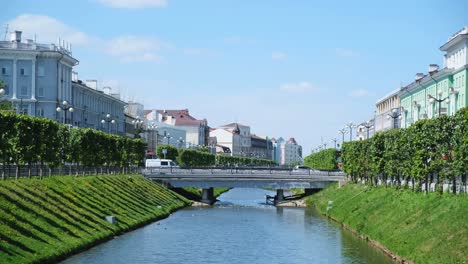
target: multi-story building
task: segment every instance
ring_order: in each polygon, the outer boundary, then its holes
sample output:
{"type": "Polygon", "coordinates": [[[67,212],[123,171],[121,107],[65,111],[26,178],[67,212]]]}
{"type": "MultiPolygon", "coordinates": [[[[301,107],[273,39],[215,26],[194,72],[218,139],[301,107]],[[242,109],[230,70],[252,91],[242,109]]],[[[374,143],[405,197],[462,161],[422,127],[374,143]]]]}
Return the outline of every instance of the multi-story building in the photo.
{"type": "Polygon", "coordinates": [[[40,44],[28,39],[24,42],[21,38],[22,32],[16,31],[11,34],[11,41],[0,41],[0,79],[6,84],[4,97],[13,103],[16,112],[35,116],[39,116],[48,118],[77,127],[88,127],[120,134],[124,133],[124,123],[123,108],[125,103],[115,96],[85,85],[74,76],[72,70],[78,63],[77,59],[73,57],[70,46],[63,43],[56,44],[40,44]],[[61,106],[65,100],[69,110],[73,109],[75,111],[57,111],[57,107],[61,106]]]}
{"type": "Polygon", "coordinates": [[[393,128],[397,128],[401,127],[400,122],[402,118],[399,118],[401,111],[400,97],[399,96],[400,89],[398,89],[393,91],[389,94],[378,100],[376,104],[376,111],[374,119],[374,128],[375,132],[387,130],[393,128]]]}
{"type": "Polygon", "coordinates": [[[178,128],[186,131],[186,141],[187,145],[194,146],[208,146],[209,128],[208,123],[206,119],[199,120],[190,115],[188,109],[183,109],[181,110],[145,110],[145,116],[147,120],[161,122],[170,125],[175,126],[178,128]]]}
{"type": "Polygon", "coordinates": [[[252,157],[266,159],[272,159],[272,154],[273,144],[271,140],[267,137],[263,137],[255,135],[251,135],[251,143],[250,154],[252,157]]]}
{"type": "Polygon", "coordinates": [[[281,156],[280,165],[288,165],[301,164],[303,163],[302,152],[302,148],[301,146],[297,144],[296,140],[294,138],[290,138],[289,140],[284,143],[280,146],[281,152],[281,156]]]}
{"type": "Polygon", "coordinates": [[[35,43],[33,40],[27,39],[24,43],[21,38],[22,34],[21,30],[12,32],[10,41],[0,41],[0,79],[7,85],[4,88],[6,98],[12,102],[17,112],[33,115],[42,116],[56,120],[60,117],[56,111],[58,102],[67,101],[72,102],[72,92],[71,79],[73,66],[78,65],[78,60],[72,56],[72,52],[61,44],[57,45],[51,44],[47,45],[35,43]]]}
{"type": "Polygon", "coordinates": [[[441,51],[445,52],[444,57],[444,66],[441,70],[436,64],[430,64],[428,74],[418,73],[414,82],[401,89],[399,95],[401,99],[402,113],[402,126],[407,127],[420,119],[436,117],[440,115],[452,115],[460,109],[468,105],[467,87],[468,79],[468,26],[461,30],[450,37],[447,42],[440,47],[441,51]]]}
{"type": "Polygon", "coordinates": [[[178,127],[161,122],[154,121],[150,121],[146,120],[145,133],[142,134],[143,139],[147,142],[149,151],[155,152],[158,145],[164,144],[168,144],[173,146],[177,148],[186,148],[186,131],[178,127]]]}
{"type": "Polygon", "coordinates": [[[250,147],[250,128],[246,126],[240,125],[236,123],[232,123],[236,125],[231,126],[231,124],[217,128],[211,129],[210,133],[210,137],[216,137],[218,146],[223,149],[223,153],[228,154],[232,156],[246,156],[247,152],[246,147],[248,143],[250,147]],[[248,142],[246,134],[248,134],[249,138],[248,142]],[[245,136],[240,136],[242,132],[245,136]],[[229,152],[224,150],[229,149],[229,152]]]}
{"type": "Polygon", "coordinates": [[[299,145],[294,138],[291,138],[287,141],[280,137],[277,139],[273,138],[272,140],[273,156],[273,160],[276,161],[280,165],[287,166],[297,164],[303,164],[302,151],[302,146],[299,145]]]}
{"type": "Polygon", "coordinates": [[[124,113],[125,102],[120,99],[119,95],[115,93],[111,93],[109,89],[106,89],[105,92],[88,86],[83,81],[76,79],[78,80],[72,82],[72,104],[74,111],[70,116],[70,122],[73,126],[78,127],[92,128],[115,134],[124,135],[126,127],[126,119],[124,113]]]}

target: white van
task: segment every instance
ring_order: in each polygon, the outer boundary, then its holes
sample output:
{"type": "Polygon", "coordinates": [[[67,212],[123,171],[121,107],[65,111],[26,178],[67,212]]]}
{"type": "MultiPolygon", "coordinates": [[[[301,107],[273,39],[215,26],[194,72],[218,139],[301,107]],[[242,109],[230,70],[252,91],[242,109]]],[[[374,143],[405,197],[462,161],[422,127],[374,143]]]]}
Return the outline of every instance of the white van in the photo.
{"type": "Polygon", "coordinates": [[[169,159],[146,159],[145,166],[147,168],[178,168],[177,164],[173,161],[169,159]]]}

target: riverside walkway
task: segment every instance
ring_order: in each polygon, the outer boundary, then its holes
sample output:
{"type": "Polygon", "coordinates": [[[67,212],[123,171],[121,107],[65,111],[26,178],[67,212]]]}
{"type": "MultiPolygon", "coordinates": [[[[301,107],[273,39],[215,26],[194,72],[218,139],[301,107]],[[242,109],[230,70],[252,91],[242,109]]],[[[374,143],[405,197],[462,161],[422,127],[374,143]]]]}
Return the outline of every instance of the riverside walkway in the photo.
{"type": "Polygon", "coordinates": [[[344,181],[346,175],[342,172],[336,172],[312,170],[296,170],[269,168],[211,168],[207,169],[179,168],[152,168],[143,170],[143,175],[147,178],[176,188],[185,187],[191,187],[202,188],[202,201],[209,203],[214,202],[213,191],[213,187],[240,188],[267,188],[275,190],[277,193],[275,202],[279,202],[284,200],[283,192],[288,189],[295,188],[301,188],[307,191],[317,189],[322,189],[329,184],[333,182],[344,181]]]}

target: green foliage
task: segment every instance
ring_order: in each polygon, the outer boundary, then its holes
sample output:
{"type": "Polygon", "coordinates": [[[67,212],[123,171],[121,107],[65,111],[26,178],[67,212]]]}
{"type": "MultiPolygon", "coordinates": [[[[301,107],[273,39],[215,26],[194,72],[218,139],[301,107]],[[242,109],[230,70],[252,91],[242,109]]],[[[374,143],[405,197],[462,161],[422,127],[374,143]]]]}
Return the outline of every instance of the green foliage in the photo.
{"type": "Polygon", "coordinates": [[[308,156],[304,158],[304,164],[314,169],[323,170],[334,170],[338,169],[337,158],[337,150],[333,148],[329,148],[331,149],[325,149],[320,151],[316,153],[311,154],[308,156]]]}
{"type": "Polygon", "coordinates": [[[192,167],[207,166],[211,166],[215,165],[215,155],[207,152],[189,149],[182,149],[184,150],[180,150],[177,162],[180,166],[192,167]]]}
{"type": "Polygon", "coordinates": [[[178,149],[175,147],[171,145],[165,144],[161,145],[158,145],[157,150],[157,154],[158,158],[162,159],[163,158],[169,159],[174,161],[177,159],[178,155],[178,149]],[[166,149],[167,151],[166,155],[163,154],[163,149],[166,149]]]}
{"type": "Polygon", "coordinates": [[[259,159],[244,157],[235,156],[217,155],[216,158],[216,164],[219,165],[228,165],[232,166],[234,165],[247,166],[251,165],[252,166],[265,166],[276,165],[278,164],[274,161],[266,159],[259,159]]]}
{"type": "Polygon", "coordinates": [[[399,183],[403,180],[416,180],[420,185],[423,181],[427,190],[430,177],[436,177],[439,183],[450,179],[455,193],[456,177],[465,174],[468,170],[468,108],[463,108],[453,116],[443,116],[433,119],[420,120],[406,129],[395,129],[378,133],[368,140],[361,141],[345,142],[342,150],[343,170],[355,180],[359,177],[364,179],[371,184],[375,183],[378,176],[384,180],[390,177],[399,183]]]}
{"type": "Polygon", "coordinates": [[[189,201],[171,191],[140,176],[129,175],[121,176],[114,175],[108,176],[73,177],[69,176],[52,177],[40,180],[32,179],[25,179],[17,181],[0,181],[0,263],[54,263],[81,250],[148,223],[165,217],[178,208],[188,205],[189,201]],[[117,224],[113,225],[104,220],[107,215],[114,215],[117,219],[117,224]]]}
{"type": "Polygon", "coordinates": [[[468,214],[468,195],[441,195],[437,193],[424,194],[410,191],[410,190],[379,187],[371,187],[359,184],[349,184],[338,188],[335,184],[307,198],[307,205],[313,205],[322,212],[355,230],[360,234],[371,239],[376,240],[391,251],[406,259],[416,263],[468,263],[468,249],[467,245],[468,225],[466,218],[468,214]],[[332,208],[327,211],[328,201],[333,201],[332,208]]]}
{"type": "Polygon", "coordinates": [[[120,166],[139,165],[143,163],[146,145],[141,139],[131,139],[114,135],[91,129],[73,128],[63,125],[49,119],[16,114],[4,111],[0,111],[0,163],[5,165],[14,163],[20,165],[28,165],[38,163],[52,167],[55,167],[66,162],[72,162],[80,165],[91,166],[109,165],[120,166]]]}

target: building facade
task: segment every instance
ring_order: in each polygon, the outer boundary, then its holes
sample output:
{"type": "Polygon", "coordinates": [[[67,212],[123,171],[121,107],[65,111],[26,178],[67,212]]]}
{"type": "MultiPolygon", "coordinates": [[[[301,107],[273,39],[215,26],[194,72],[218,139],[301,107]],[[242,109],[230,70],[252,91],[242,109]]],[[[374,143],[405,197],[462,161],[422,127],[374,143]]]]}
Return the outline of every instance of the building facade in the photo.
{"type": "Polygon", "coordinates": [[[186,144],[194,147],[201,146],[208,146],[209,128],[208,123],[206,119],[199,120],[190,115],[188,109],[183,109],[181,110],[145,110],[145,118],[149,121],[154,121],[164,123],[168,125],[175,126],[179,129],[186,130],[186,144]]]}
{"type": "Polygon", "coordinates": [[[377,101],[376,106],[376,111],[374,119],[374,129],[376,133],[382,131],[394,128],[401,128],[401,120],[400,116],[401,110],[401,103],[399,95],[400,89],[398,89],[393,91],[389,94],[382,98],[377,101]]]}
{"type": "Polygon", "coordinates": [[[444,66],[441,70],[436,64],[431,64],[427,74],[420,73],[416,74],[415,81],[400,90],[400,94],[402,111],[402,127],[408,127],[413,123],[421,119],[436,117],[440,115],[452,115],[460,109],[468,105],[467,87],[468,77],[468,28],[467,26],[449,38],[447,42],[439,48],[444,52],[444,66]]]}
{"type": "Polygon", "coordinates": [[[70,45],[62,43],[56,44],[40,44],[30,40],[22,41],[20,31],[11,32],[11,41],[0,41],[0,79],[6,84],[4,97],[12,102],[16,112],[36,116],[44,117],[77,127],[93,128],[123,135],[125,128],[123,110],[125,103],[115,96],[109,95],[94,88],[89,87],[77,79],[72,70],[79,62],[72,55],[70,45]],[[64,101],[75,111],[57,111],[57,107],[62,106],[64,101]],[[106,118],[109,113],[110,117],[106,118]]]}
{"type": "Polygon", "coordinates": [[[297,144],[296,140],[294,138],[290,138],[289,140],[280,145],[281,156],[279,165],[290,165],[303,164],[302,152],[302,148],[301,146],[297,144]]]}
{"type": "MultiPolygon", "coordinates": [[[[58,102],[67,101],[72,102],[72,89],[71,82],[73,66],[78,65],[78,60],[73,57],[71,51],[62,45],[57,45],[53,44],[47,45],[36,43],[32,40],[21,41],[22,32],[16,31],[11,33],[11,41],[0,41],[0,79],[6,84],[5,91],[5,98],[13,103],[16,112],[36,116],[43,116],[54,120],[58,120],[63,117],[58,114],[56,110],[58,102]]],[[[69,123],[70,120],[63,120],[69,123]]]]}
{"type": "Polygon", "coordinates": [[[115,134],[125,135],[126,123],[126,118],[124,114],[124,109],[126,105],[125,101],[120,100],[119,95],[115,94],[107,94],[102,91],[89,87],[80,80],[72,81],[72,104],[74,111],[70,116],[70,122],[76,127],[91,128],[115,134]]]}

